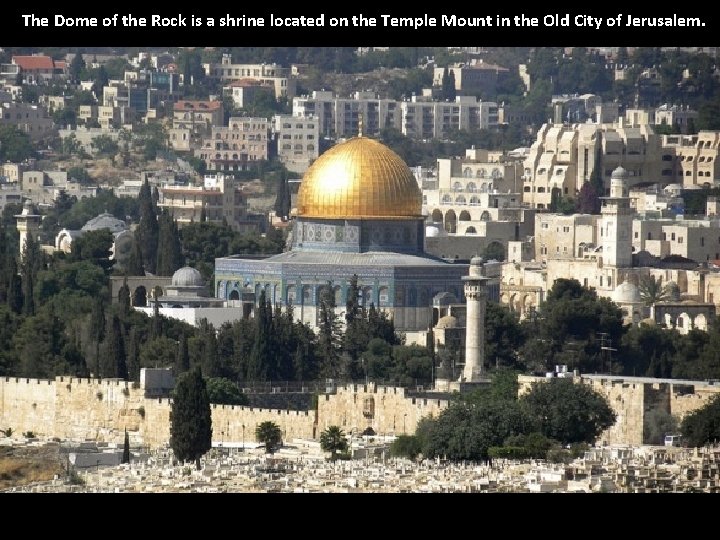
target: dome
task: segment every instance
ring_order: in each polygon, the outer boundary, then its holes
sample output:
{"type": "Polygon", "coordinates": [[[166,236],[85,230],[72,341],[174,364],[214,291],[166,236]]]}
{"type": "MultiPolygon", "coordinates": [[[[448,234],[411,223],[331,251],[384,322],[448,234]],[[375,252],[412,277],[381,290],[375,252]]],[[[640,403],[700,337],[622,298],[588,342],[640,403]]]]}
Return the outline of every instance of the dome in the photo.
{"type": "Polygon", "coordinates": [[[451,315],[447,315],[439,319],[436,325],[436,328],[441,329],[454,328],[458,328],[458,322],[457,318],[451,315]]]}
{"type": "Polygon", "coordinates": [[[173,287],[204,287],[204,281],[201,274],[197,269],[190,267],[184,267],[179,269],[173,274],[171,283],[173,287]]]}
{"type": "Polygon", "coordinates": [[[442,225],[435,223],[425,226],[425,237],[436,237],[447,236],[447,233],[442,225]]]}
{"type": "Polygon", "coordinates": [[[351,219],[355,218],[386,219],[422,217],[422,196],[415,177],[407,165],[395,152],[376,140],[360,136],[336,145],[321,155],[306,172],[299,189],[297,207],[298,217],[351,219]]]}
{"type": "Polygon", "coordinates": [[[614,179],[620,179],[624,180],[627,179],[628,175],[626,170],[621,166],[619,166],[613,170],[611,174],[611,180],[614,179]]]}
{"type": "Polygon", "coordinates": [[[127,230],[128,226],[125,222],[106,212],[99,215],[85,223],[81,230],[86,232],[89,231],[94,231],[106,229],[113,233],[118,233],[127,230]]]}
{"type": "Polygon", "coordinates": [[[621,304],[627,304],[642,303],[642,299],[638,287],[628,281],[625,281],[616,288],[612,296],[614,302],[621,304]]]}

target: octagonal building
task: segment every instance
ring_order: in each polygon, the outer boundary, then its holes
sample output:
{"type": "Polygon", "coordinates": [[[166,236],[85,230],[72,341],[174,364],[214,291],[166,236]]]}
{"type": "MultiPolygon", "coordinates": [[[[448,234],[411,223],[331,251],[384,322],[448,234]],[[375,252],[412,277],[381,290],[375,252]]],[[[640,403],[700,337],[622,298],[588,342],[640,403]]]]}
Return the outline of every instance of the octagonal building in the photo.
{"type": "Polygon", "coordinates": [[[298,194],[290,250],[261,260],[236,256],[218,258],[215,262],[215,284],[217,296],[229,300],[258,299],[263,288],[273,305],[292,306],[295,318],[315,328],[322,287],[333,287],[338,314],[344,312],[350,279],[357,274],[361,303],[367,307],[372,304],[391,315],[397,330],[405,333],[409,343],[414,342],[412,332],[424,333],[433,322],[432,299],[436,294],[447,292],[463,299],[463,276],[468,274],[468,265],[446,261],[424,253],[424,217],[421,212],[422,196],[416,180],[406,163],[393,151],[378,141],[360,135],[336,145],[320,156],[304,175],[298,194]]]}

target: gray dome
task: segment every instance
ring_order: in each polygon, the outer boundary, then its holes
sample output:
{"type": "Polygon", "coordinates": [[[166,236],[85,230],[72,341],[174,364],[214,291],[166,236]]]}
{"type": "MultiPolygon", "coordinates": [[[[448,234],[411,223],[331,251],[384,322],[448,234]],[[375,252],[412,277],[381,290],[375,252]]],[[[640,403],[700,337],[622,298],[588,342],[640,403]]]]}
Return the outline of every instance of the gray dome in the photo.
{"type": "Polygon", "coordinates": [[[89,231],[95,231],[105,229],[109,230],[113,234],[128,230],[128,226],[125,222],[106,212],[88,221],[82,228],[81,230],[86,232],[89,231]]]}
{"type": "Polygon", "coordinates": [[[184,267],[177,270],[173,275],[171,284],[175,287],[204,287],[204,281],[201,274],[197,269],[190,267],[184,267]]]}
{"type": "Polygon", "coordinates": [[[457,318],[451,315],[446,315],[438,320],[438,321],[435,327],[439,329],[456,328],[459,326],[457,318]]]}
{"type": "Polygon", "coordinates": [[[614,302],[621,304],[626,304],[641,303],[642,299],[638,287],[628,281],[625,281],[616,288],[612,296],[614,302]]]}
{"type": "Polygon", "coordinates": [[[627,179],[628,175],[626,170],[621,166],[619,166],[611,172],[611,179],[620,179],[624,180],[627,179]]]}

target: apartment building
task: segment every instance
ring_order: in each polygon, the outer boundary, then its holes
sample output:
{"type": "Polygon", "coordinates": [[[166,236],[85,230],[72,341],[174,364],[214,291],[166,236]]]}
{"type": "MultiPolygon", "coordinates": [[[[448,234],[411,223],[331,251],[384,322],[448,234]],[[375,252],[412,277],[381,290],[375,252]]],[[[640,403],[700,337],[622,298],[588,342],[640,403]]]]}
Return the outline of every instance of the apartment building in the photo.
{"type": "Polygon", "coordinates": [[[212,126],[208,135],[202,139],[200,148],[196,149],[194,155],[205,162],[208,171],[220,171],[224,172],[245,171],[256,161],[268,159],[268,138],[270,123],[267,118],[238,117],[230,117],[227,127],[221,126],[212,126]]]}
{"type": "Polygon", "coordinates": [[[205,220],[209,222],[221,223],[225,220],[233,230],[243,232],[255,229],[258,223],[248,220],[247,211],[247,201],[240,187],[236,187],[233,177],[220,173],[216,175],[205,175],[202,185],[164,185],[159,188],[160,199],[157,205],[161,208],[167,208],[180,227],[192,222],[200,222],[204,213],[205,220]]]}
{"type": "Polygon", "coordinates": [[[27,134],[35,142],[45,138],[49,138],[53,134],[54,128],[54,124],[44,107],[28,103],[26,102],[0,102],[0,125],[12,125],[27,134]]]}
{"type": "Polygon", "coordinates": [[[231,54],[223,54],[222,58],[220,63],[209,63],[203,65],[206,75],[219,80],[223,83],[236,80],[248,79],[270,85],[274,88],[275,99],[284,98],[292,99],[296,94],[297,81],[290,68],[283,67],[276,64],[253,64],[233,63],[231,54]]]}
{"type": "Polygon", "coordinates": [[[319,155],[319,124],[313,116],[305,118],[288,115],[275,115],[272,122],[272,131],[277,143],[277,154],[279,159],[290,171],[302,174],[319,155]]]}

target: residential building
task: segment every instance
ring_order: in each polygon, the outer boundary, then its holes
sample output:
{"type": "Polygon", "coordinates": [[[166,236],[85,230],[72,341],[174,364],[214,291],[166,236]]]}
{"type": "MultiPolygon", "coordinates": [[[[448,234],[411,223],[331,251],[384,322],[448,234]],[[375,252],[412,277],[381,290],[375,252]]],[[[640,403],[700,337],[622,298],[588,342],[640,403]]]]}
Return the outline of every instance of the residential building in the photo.
{"type": "Polygon", "coordinates": [[[221,101],[183,100],[173,103],[173,121],[170,133],[170,143],[174,150],[191,150],[200,146],[201,139],[209,135],[213,126],[222,126],[224,119],[224,108],[221,101]]]}
{"type": "Polygon", "coordinates": [[[221,223],[226,222],[234,230],[243,232],[256,229],[256,223],[248,219],[247,212],[247,202],[241,188],[236,186],[234,180],[231,176],[220,173],[216,175],[205,175],[202,185],[164,185],[159,188],[160,199],[158,203],[159,207],[168,209],[180,227],[192,222],[199,223],[203,218],[209,222],[221,223]]]}
{"type": "Polygon", "coordinates": [[[637,127],[626,127],[622,118],[616,123],[608,124],[544,124],[538,131],[536,142],[532,145],[525,163],[523,195],[523,201],[535,208],[544,209],[550,208],[553,196],[575,198],[585,182],[591,181],[594,174],[599,174],[605,187],[604,195],[609,193],[611,172],[620,165],[627,171],[629,188],[641,183],[658,183],[665,177],[670,184],[672,176],[661,175],[661,139],[648,124],[637,127]]]}
{"type": "Polygon", "coordinates": [[[313,117],[306,118],[287,115],[276,115],[273,119],[272,131],[277,143],[277,152],[278,158],[286,167],[290,171],[298,173],[304,173],[310,165],[319,155],[319,125],[317,119],[313,117]]]}
{"type": "Polygon", "coordinates": [[[49,138],[53,133],[54,129],[54,124],[44,107],[33,104],[21,102],[4,102],[0,104],[0,126],[5,125],[13,125],[28,135],[35,142],[40,140],[49,138]]]}
{"type": "Polygon", "coordinates": [[[268,159],[268,148],[269,120],[265,118],[239,117],[230,117],[227,127],[215,126],[211,127],[210,134],[201,140],[201,147],[195,150],[195,156],[203,160],[206,164],[208,171],[220,171],[227,172],[247,170],[256,161],[268,159]]]}
{"type": "MultiPolygon", "coordinates": [[[[448,72],[453,74],[455,81],[455,88],[458,93],[465,95],[475,95],[487,99],[493,98],[497,92],[497,83],[509,75],[509,69],[493,64],[484,62],[482,59],[477,60],[473,59],[470,63],[458,63],[448,66],[448,72]]],[[[442,78],[446,68],[435,67],[433,75],[433,86],[437,87],[442,85],[442,78]]]]}
{"type": "Polygon", "coordinates": [[[223,54],[222,58],[220,63],[204,64],[203,67],[207,76],[217,79],[224,83],[230,81],[248,79],[271,85],[274,89],[275,99],[284,98],[292,99],[295,95],[297,81],[290,68],[283,67],[276,64],[251,64],[233,63],[231,54],[223,54]]]}
{"type": "Polygon", "coordinates": [[[252,79],[243,79],[232,81],[223,87],[223,96],[230,97],[237,108],[242,108],[253,102],[259,96],[263,94],[274,95],[275,90],[273,85],[252,79]]]}
{"type": "Polygon", "coordinates": [[[28,56],[12,56],[10,65],[4,63],[0,68],[0,78],[7,82],[14,83],[20,75],[24,84],[39,85],[46,84],[53,80],[64,78],[66,75],[67,65],[65,61],[54,60],[52,57],[44,55],[32,55],[28,56]]]}
{"type": "Polygon", "coordinates": [[[662,135],[662,176],[670,179],[674,182],[681,183],[685,188],[696,187],[713,186],[716,180],[720,180],[720,166],[718,159],[720,152],[720,131],[703,131],[690,135],[662,135]]]}

